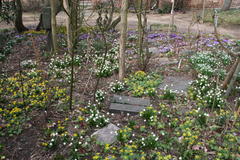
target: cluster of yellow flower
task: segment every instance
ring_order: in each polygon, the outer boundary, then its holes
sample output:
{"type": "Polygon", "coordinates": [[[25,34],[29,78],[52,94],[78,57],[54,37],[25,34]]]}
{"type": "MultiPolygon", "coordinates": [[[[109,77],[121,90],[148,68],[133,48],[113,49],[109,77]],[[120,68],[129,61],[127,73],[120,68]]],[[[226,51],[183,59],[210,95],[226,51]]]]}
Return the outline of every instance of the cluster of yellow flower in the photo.
{"type": "Polygon", "coordinates": [[[32,72],[36,72],[36,76],[29,76],[24,72],[21,74],[18,73],[11,77],[0,79],[0,97],[1,102],[0,107],[0,111],[3,117],[7,129],[2,128],[0,132],[7,133],[10,135],[18,134],[20,130],[20,126],[29,118],[26,118],[25,113],[30,111],[36,107],[46,108],[49,102],[58,103],[58,100],[62,102],[67,102],[69,96],[66,96],[66,90],[58,87],[49,87],[49,81],[44,80],[43,77],[42,71],[30,71],[32,72]]]}

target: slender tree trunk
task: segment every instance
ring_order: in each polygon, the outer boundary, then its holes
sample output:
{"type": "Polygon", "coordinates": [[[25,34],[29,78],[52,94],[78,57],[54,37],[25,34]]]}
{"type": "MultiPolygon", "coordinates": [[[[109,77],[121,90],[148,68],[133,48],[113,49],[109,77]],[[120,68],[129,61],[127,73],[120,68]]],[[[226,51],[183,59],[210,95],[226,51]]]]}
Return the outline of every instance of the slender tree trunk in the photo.
{"type": "Polygon", "coordinates": [[[119,80],[122,81],[123,81],[123,80],[125,76],[125,55],[126,47],[127,31],[127,20],[128,4],[128,0],[122,0],[121,17],[121,31],[120,42],[120,46],[119,63],[119,80]]]}
{"type": "Polygon", "coordinates": [[[175,4],[175,0],[171,0],[172,5],[171,14],[171,20],[169,26],[169,31],[168,31],[169,33],[171,29],[172,32],[174,28],[174,10],[175,4]]]}
{"type": "Polygon", "coordinates": [[[227,98],[229,96],[234,86],[234,84],[236,81],[238,74],[240,71],[240,63],[239,61],[236,69],[231,80],[225,95],[227,98]]]}
{"type": "Polygon", "coordinates": [[[16,15],[15,20],[15,26],[16,30],[20,33],[29,30],[23,25],[22,14],[22,7],[21,0],[16,0],[15,3],[16,1],[15,6],[16,6],[15,17],[16,15]]]}
{"type": "Polygon", "coordinates": [[[0,0],[0,15],[2,11],[2,0],[0,0]]]}
{"type": "Polygon", "coordinates": [[[230,80],[231,80],[236,69],[238,64],[240,63],[240,58],[237,58],[237,59],[233,65],[232,66],[225,79],[222,86],[222,89],[227,89],[227,86],[230,80]]]}
{"type": "Polygon", "coordinates": [[[56,8],[56,0],[50,0],[51,10],[51,27],[52,33],[51,31],[52,35],[52,52],[55,53],[57,52],[57,37],[56,33],[57,35],[56,30],[57,25],[56,22],[56,11],[57,13],[56,8]]]}
{"type": "Polygon", "coordinates": [[[70,10],[69,4],[68,0],[64,0],[64,7],[67,12],[68,12],[69,16],[67,16],[66,24],[67,32],[67,40],[68,50],[70,53],[73,47],[72,36],[71,32],[72,33],[71,27],[70,10]]]}
{"type": "Polygon", "coordinates": [[[207,0],[203,0],[203,4],[202,15],[202,24],[205,16],[205,15],[206,1],[207,0]]]}
{"type": "Polygon", "coordinates": [[[224,0],[224,3],[221,9],[223,11],[229,10],[231,6],[232,2],[232,0],[224,0]]]}

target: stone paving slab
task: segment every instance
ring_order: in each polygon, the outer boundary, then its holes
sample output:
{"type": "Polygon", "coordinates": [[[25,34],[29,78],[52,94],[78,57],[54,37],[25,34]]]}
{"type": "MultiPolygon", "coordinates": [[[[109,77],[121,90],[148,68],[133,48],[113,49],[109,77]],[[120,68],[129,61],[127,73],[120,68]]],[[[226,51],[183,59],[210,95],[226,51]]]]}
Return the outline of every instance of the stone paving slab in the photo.
{"type": "Polygon", "coordinates": [[[112,100],[113,103],[127,104],[131,105],[135,105],[148,106],[150,105],[150,100],[148,99],[138,98],[127,96],[125,96],[113,95],[112,100]]]}
{"type": "Polygon", "coordinates": [[[188,77],[172,76],[167,76],[169,77],[165,77],[162,84],[159,87],[159,89],[164,90],[165,87],[168,86],[168,88],[174,91],[181,92],[182,92],[186,93],[188,88],[189,87],[191,82],[192,82],[192,79],[188,77]]]}
{"type": "Polygon", "coordinates": [[[145,107],[150,105],[150,100],[148,99],[138,98],[126,96],[114,95],[113,96],[111,100],[112,104],[111,102],[110,109],[109,107],[110,112],[121,113],[121,112],[125,113],[129,113],[136,114],[143,110],[145,107]]]}
{"type": "Polygon", "coordinates": [[[123,104],[115,103],[111,103],[110,108],[110,112],[119,113],[123,112],[124,113],[129,113],[136,114],[142,111],[146,106],[139,106],[135,105],[123,104]]]}

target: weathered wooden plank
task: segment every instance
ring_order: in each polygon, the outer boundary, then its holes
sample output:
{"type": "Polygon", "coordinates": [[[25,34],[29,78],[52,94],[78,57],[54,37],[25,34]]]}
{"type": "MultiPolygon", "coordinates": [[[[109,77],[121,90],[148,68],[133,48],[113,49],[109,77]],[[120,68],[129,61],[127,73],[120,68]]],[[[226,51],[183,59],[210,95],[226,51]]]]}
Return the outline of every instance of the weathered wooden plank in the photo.
{"type": "Polygon", "coordinates": [[[115,112],[120,113],[118,112],[132,113],[136,114],[143,110],[145,107],[145,106],[130,105],[126,104],[112,103],[111,102],[110,109],[109,108],[110,112],[114,112],[117,113],[115,112]]]}
{"type": "Polygon", "coordinates": [[[151,105],[150,104],[150,100],[149,99],[137,98],[125,96],[113,95],[112,100],[113,103],[127,104],[132,105],[147,106],[151,105]]]}

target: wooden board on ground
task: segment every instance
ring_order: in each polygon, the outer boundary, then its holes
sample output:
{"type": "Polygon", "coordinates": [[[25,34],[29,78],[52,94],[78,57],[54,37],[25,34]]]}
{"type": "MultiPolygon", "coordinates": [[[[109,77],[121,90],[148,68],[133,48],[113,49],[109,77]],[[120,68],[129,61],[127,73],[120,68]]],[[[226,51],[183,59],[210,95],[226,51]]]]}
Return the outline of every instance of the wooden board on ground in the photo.
{"type": "Polygon", "coordinates": [[[145,107],[150,105],[150,101],[149,99],[137,98],[126,96],[113,95],[111,102],[112,102],[110,106],[110,112],[115,112],[119,113],[120,112],[136,114],[143,110],[145,107]]]}

